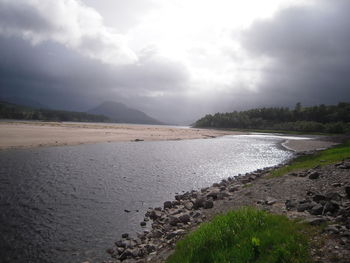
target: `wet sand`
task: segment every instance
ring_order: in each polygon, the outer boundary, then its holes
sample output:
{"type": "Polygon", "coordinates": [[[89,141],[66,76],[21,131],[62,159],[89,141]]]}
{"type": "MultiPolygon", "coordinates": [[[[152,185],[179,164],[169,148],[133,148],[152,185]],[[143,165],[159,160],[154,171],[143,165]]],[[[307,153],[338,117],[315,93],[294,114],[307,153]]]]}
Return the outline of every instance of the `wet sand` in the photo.
{"type": "Polygon", "coordinates": [[[112,124],[108,123],[71,123],[49,122],[30,122],[11,121],[7,122],[0,122],[0,149],[23,148],[50,146],[75,145],[81,144],[105,142],[146,141],[180,140],[189,139],[197,139],[212,138],[226,135],[245,134],[242,132],[235,132],[219,130],[201,129],[155,125],[112,124]]]}
{"type": "Polygon", "coordinates": [[[310,139],[308,140],[288,140],[282,144],[284,147],[295,152],[303,152],[326,149],[338,144],[337,142],[324,140],[316,139],[310,139]]]}

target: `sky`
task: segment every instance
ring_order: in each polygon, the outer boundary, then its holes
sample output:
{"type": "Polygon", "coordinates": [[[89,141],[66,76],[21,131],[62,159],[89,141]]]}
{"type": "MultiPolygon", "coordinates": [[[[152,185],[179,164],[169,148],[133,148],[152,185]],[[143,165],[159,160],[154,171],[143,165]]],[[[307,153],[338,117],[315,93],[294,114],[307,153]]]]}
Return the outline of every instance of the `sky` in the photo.
{"type": "Polygon", "coordinates": [[[168,123],[188,124],[208,113],[223,112],[268,106],[293,106],[300,101],[303,105],[334,104],[343,101],[350,102],[350,15],[350,0],[266,0],[262,1],[248,0],[243,1],[233,0],[127,0],[0,0],[0,98],[18,97],[36,101],[51,108],[83,111],[88,110],[107,100],[121,102],[168,123]]]}

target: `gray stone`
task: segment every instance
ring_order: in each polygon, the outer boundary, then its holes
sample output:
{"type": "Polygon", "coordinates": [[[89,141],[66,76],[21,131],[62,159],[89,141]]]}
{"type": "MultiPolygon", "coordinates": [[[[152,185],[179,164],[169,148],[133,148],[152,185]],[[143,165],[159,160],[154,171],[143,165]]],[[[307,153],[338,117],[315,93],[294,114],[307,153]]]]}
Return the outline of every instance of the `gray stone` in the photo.
{"type": "Polygon", "coordinates": [[[205,199],[201,197],[200,197],[196,199],[193,205],[193,208],[196,209],[203,207],[204,207],[205,199]]]}
{"type": "Polygon", "coordinates": [[[287,209],[287,210],[291,210],[297,207],[298,205],[297,201],[293,200],[286,200],[285,204],[287,209]]]}
{"type": "Polygon", "coordinates": [[[214,205],[213,201],[209,200],[208,200],[204,202],[203,206],[205,209],[209,209],[213,207],[214,205]]]}
{"type": "Polygon", "coordinates": [[[278,201],[276,199],[269,197],[268,197],[265,203],[268,205],[272,205],[276,203],[278,201]]]}
{"type": "Polygon", "coordinates": [[[307,203],[303,203],[298,205],[297,210],[299,212],[304,212],[304,211],[312,209],[315,205],[314,203],[308,202],[307,203]]]}
{"type": "Polygon", "coordinates": [[[162,214],[161,211],[156,210],[152,210],[150,213],[149,217],[153,220],[155,220],[161,217],[162,214]]]}
{"type": "Polygon", "coordinates": [[[179,219],[180,222],[185,224],[191,221],[191,218],[189,214],[181,214],[178,219],[179,219]]]}
{"type": "Polygon", "coordinates": [[[321,215],[323,212],[323,206],[320,204],[318,204],[313,207],[312,208],[309,212],[311,213],[309,214],[317,215],[321,215]]]}
{"type": "Polygon", "coordinates": [[[193,203],[190,201],[188,201],[184,203],[184,207],[188,210],[192,210],[193,206],[193,203]]]}
{"type": "Polygon", "coordinates": [[[168,209],[172,208],[172,202],[170,201],[166,201],[165,203],[164,201],[163,207],[164,205],[164,209],[168,209]]]}
{"type": "Polygon", "coordinates": [[[130,258],[134,255],[133,254],[131,249],[128,249],[124,250],[124,252],[120,255],[119,259],[123,261],[124,260],[128,258],[130,258]]]}
{"type": "Polygon", "coordinates": [[[309,179],[318,179],[320,175],[317,171],[314,171],[308,174],[309,179]]]}
{"type": "Polygon", "coordinates": [[[180,224],[180,221],[178,217],[176,216],[170,216],[169,219],[169,224],[173,226],[176,226],[179,222],[180,224]]]}

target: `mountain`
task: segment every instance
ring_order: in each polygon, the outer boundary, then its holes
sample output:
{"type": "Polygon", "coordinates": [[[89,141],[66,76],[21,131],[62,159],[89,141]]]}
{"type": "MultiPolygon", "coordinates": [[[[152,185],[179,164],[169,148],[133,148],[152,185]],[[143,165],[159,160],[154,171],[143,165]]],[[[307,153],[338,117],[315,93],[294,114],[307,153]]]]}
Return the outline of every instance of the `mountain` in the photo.
{"type": "Polygon", "coordinates": [[[106,101],[100,105],[86,112],[92,114],[96,114],[103,115],[108,117],[112,120],[119,123],[125,123],[146,124],[164,124],[159,121],[149,116],[143,112],[139,110],[130,108],[123,104],[118,102],[106,101]]]}

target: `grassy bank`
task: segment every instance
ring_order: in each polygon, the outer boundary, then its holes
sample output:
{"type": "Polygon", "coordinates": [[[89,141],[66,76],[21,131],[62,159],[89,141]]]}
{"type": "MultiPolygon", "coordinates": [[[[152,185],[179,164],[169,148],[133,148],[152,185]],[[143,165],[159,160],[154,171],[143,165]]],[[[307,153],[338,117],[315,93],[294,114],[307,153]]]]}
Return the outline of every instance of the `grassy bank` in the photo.
{"type": "Polygon", "coordinates": [[[224,215],[217,215],[211,222],[202,224],[196,231],[186,236],[186,238],[178,242],[174,254],[168,258],[167,263],[216,263],[226,263],[233,262],[237,263],[258,262],[264,262],[275,263],[279,262],[292,263],[303,263],[312,262],[309,254],[308,237],[311,230],[310,226],[291,221],[284,216],[270,214],[266,212],[250,208],[242,208],[242,209],[230,212],[224,215]]]}
{"type": "Polygon", "coordinates": [[[312,155],[302,156],[298,157],[294,160],[293,160],[291,164],[287,165],[275,170],[271,173],[271,177],[281,176],[282,175],[304,169],[309,169],[319,165],[321,166],[341,161],[346,158],[350,158],[350,141],[346,142],[335,147],[318,152],[312,155]]]}

